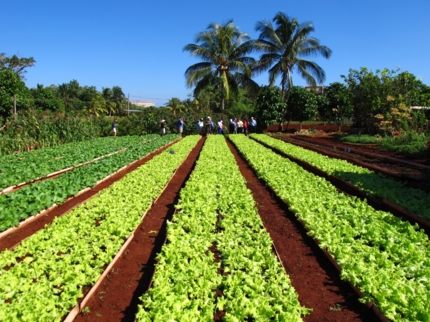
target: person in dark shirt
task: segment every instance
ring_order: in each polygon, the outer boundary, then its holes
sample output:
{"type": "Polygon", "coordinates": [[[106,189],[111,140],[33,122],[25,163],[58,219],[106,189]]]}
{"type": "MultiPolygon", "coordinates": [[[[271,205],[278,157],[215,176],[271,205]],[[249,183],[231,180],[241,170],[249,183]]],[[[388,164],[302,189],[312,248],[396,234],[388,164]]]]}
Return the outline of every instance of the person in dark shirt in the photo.
{"type": "Polygon", "coordinates": [[[114,119],[113,124],[112,122],[112,127],[113,135],[116,136],[117,134],[117,119],[114,119]]]}
{"type": "Polygon", "coordinates": [[[207,117],[207,119],[205,123],[205,128],[207,136],[208,135],[212,133],[213,123],[210,117],[207,117]]]}
{"type": "Polygon", "coordinates": [[[166,133],[166,121],[163,119],[162,118],[161,125],[161,136],[164,136],[166,133]]]}

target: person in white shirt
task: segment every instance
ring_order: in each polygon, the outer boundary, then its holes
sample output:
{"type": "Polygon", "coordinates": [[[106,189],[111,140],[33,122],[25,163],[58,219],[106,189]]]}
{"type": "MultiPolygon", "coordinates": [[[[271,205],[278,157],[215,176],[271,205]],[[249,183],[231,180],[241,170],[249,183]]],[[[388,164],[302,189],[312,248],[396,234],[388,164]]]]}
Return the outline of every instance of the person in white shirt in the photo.
{"type": "Polygon", "coordinates": [[[218,129],[218,134],[223,134],[223,122],[221,118],[219,118],[217,123],[218,129]]]}
{"type": "Polygon", "coordinates": [[[242,119],[239,118],[237,124],[237,133],[242,134],[243,132],[243,123],[242,119]]]}

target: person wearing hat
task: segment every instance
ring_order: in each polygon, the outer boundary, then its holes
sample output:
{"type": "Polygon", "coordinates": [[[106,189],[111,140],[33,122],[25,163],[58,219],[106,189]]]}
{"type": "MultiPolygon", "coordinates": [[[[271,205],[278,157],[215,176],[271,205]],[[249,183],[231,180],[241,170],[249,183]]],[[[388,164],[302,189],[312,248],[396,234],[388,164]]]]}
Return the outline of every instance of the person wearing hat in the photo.
{"type": "Polygon", "coordinates": [[[163,118],[161,121],[161,136],[164,136],[166,133],[166,122],[163,118]]]}

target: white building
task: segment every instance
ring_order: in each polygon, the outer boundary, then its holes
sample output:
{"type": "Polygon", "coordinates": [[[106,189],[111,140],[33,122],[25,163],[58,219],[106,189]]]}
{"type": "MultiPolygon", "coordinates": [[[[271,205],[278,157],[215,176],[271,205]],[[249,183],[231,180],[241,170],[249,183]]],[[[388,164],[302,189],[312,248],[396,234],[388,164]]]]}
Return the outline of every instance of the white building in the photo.
{"type": "Polygon", "coordinates": [[[320,85],[316,86],[305,86],[305,89],[308,91],[315,91],[317,95],[318,94],[323,94],[324,92],[324,86],[320,85]]]}
{"type": "Polygon", "coordinates": [[[155,103],[153,101],[147,100],[136,100],[134,101],[130,101],[130,103],[135,104],[133,105],[144,107],[148,107],[155,106],[155,103]]]}

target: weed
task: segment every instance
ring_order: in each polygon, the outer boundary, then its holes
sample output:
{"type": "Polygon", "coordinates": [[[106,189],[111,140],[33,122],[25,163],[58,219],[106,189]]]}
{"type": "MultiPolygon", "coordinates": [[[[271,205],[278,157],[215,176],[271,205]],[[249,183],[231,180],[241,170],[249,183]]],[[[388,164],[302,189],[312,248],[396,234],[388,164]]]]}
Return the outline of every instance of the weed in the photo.
{"type": "Polygon", "coordinates": [[[335,307],[330,306],[329,311],[341,311],[342,309],[340,304],[338,303],[336,303],[335,307]]]}

